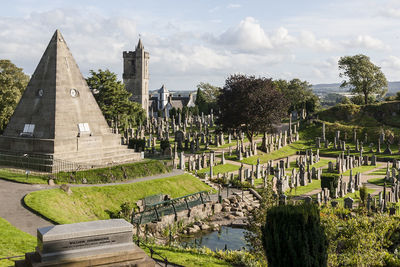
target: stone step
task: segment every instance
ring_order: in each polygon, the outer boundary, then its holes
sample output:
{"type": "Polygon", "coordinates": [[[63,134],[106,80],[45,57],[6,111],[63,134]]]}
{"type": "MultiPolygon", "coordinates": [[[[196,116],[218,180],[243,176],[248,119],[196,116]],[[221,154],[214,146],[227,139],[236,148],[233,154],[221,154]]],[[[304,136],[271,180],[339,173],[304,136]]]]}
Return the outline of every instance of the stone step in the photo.
{"type": "Polygon", "coordinates": [[[87,149],[83,151],[78,151],[74,153],[69,152],[67,153],[58,153],[57,152],[56,157],[66,159],[71,158],[75,158],[76,156],[74,155],[79,154],[79,156],[84,156],[89,155],[93,156],[102,155],[111,156],[115,154],[119,154],[126,153],[128,154],[134,152],[134,150],[129,149],[125,146],[113,146],[115,147],[95,148],[91,149],[87,149]]]}
{"type": "MultiPolygon", "coordinates": [[[[61,160],[78,163],[82,165],[101,165],[105,163],[124,163],[141,160],[141,155],[142,154],[131,151],[124,151],[121,153],[116,153],[110,156],[106,156],[98,152],[93,154],[78,155],[72,158],[73,157],[65,158],[61,158],[61,160]]],[[[60,159],[59,157],[56,158],[60,159]]]]}

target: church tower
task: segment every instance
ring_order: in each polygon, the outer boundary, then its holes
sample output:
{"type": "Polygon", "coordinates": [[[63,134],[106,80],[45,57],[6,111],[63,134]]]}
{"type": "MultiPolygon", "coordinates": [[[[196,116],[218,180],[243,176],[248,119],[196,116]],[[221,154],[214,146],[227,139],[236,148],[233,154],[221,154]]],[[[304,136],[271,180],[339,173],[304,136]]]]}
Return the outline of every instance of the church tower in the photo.
{"type": "Polygon", "coordinates": [[[123,70],[123,81],[127,90],[132,94],[131,100],[140,104],[141,104],[147,115],[148,115],[149,103],[149,94],[148,90],[149,74],[148,69],[149,53],[145,51],[141,40],[140,38],[136,47],[135,51],[123,51],[123,70]]]}

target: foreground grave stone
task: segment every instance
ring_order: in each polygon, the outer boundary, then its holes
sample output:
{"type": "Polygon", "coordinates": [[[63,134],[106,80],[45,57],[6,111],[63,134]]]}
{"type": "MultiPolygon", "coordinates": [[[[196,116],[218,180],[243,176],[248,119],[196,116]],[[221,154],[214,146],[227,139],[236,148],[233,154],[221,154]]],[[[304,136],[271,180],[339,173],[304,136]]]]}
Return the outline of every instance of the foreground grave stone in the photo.
{"type": "Polygon", "coordinates": [[[35,252],[27,253],[24,260],[16,262],[15,266],[117,266],[129,266],[146,267],[155,266],[155,262],[146,255],[144,251],[135,245],[132,240],[132,225],[122,219],[114,219],[79,223],[44,227],[37,230],[37,235],[38,245],[35,252]]]}

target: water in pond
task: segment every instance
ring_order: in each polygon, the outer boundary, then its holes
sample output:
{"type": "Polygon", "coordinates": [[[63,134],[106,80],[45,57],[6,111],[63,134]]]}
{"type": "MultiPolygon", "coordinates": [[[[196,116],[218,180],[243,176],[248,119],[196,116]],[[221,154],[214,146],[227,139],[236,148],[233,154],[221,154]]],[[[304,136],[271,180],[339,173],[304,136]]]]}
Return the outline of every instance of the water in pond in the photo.
{"type": "Polygon", "coordinates": [[[240,250],[244,248],[250,248],[247,244],[244,239],[244,234],[246,230],[239,228],[234,228],[226,226],[222,226],[220,230],[211,232],[203,233],[198,233],[195,237],[182,238],[180,241],[181,245],[185,247],[207,247],[214,251],[218,249],[221,250],[225,249],[234,250],[240,250]]]}

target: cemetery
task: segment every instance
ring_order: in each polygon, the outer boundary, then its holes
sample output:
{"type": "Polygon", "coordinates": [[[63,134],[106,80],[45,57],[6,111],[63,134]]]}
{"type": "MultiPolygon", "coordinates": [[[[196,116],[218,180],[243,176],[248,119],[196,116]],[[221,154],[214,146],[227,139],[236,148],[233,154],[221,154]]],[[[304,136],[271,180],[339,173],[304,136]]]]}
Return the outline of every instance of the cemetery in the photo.
{"type": "MultiPolygon", "coordinates": [[[[335,210],[349,214],[360,209],[381,216],[398,213],[399,184],[399,164],[395,153],[387,154],[377,148],[373,148],[371,157],[365,155],[363,146],[353,139],[355,135],[343,137],[339,131],[334,132],[333,143],[325,144],[332,133],[324,122],[313,120],[298,120],[287,126],[287,130],[273,135],[267,135],[266,143],[271,153],[261,152],[262,135],[256,138],[255,145],[249,145],[241,134],[227,134],[222,138],[212,138],[214,128],[209,128],[209,136],[205,135],[204,146],[197,128],[188,126],[195,117],[189,116],[186,131],[191,134],[175,135],[173,129],[169,130],[171,145],[167,156],[157,144],[157,137],[152,137],[153,142],[144,142],[144,147],[136,149],[154,160],[162,157],[172,167],[183,171],[188,174],[173,177],[122,185],[111,185],[119,180],[93,182],[95,183],[112,183],[103,187],[75,187],[45,190],[31,193],[24,198],[26,205],[56,223],[74,223],[96,219],[124,218],[133,223],[133,231],[140,240],[158,240],[155,246],[160,248],[160,242],[170,242],[171,228],[173,238],[193,235],[199,231],[207,232],[220,229],[251,214],[259,208],[259,202],[266,190],[271,192],[274,205],[290,205],[296,203],[316,203],[327,215],[335,210]],[[280,157],[282,150],[291,145],[297,145],[302,148],[280,157]],[[142,206],[147,197],[163,193],[145,206],[142,206]],[[253,199],[248,204],[243,199],[242,192],[246,192],[245,197],[253,199]],[[295,137],[291,140],[290,129],[296,129],[295,137]],[[207,224],[202,221],[207,218],[212,218],[207,224]],[[128,205],[128,215],[124,209],[124,205],[128,205]],[[130,214],[130,207],[136,212],[130,214]],[[263,160],[261,155],[268,155],[263,160]],[[213,194],[221,199],[211,197],[213,194]],[[186,199],[186,195],[194,201],[186,199]],[[251,159],[256,159],[253,165],[251,159]]],[[[144,140],[148,140],[148,136],[160,136],[153,130],[142,130],[144,140]]],[[[175,128],[185,127],[185,122],[176,123],[175,128]]],[[[209,121],[201,127],[207,127],[213,122],[209,121]]],[[[74,183],[83,184],[78,178],[74,183]]],[[[85,171],[77,171],[76,177],[85,171]]],[[[169,120],[164,120],[165,125],[169,125],[169,120]]],[[[156,126],[158,120],[152,120],[156,126]]]]}
{"type": "MultiPolygon", "coordinates": [[[[149,92],[149,64],[150,56],[140,34],[134,51],[123,51],[124,45],[116,45],[123,68],[122,80],[107,68],[82,72],[74,57],[76,46],[69,47],[59,29],[55,31],[30,77],[8,60],[0,61],[0,266],[116,266],[208,266],[400,266],[400,93],[384,98],[388,85],[385,75],[365,55],[345,56],[338,60],[339,77],[345,79],[339,87],[348,89],[353,96],[338,98],[333,106],[321,105],[323,96],[317,94],[309,82],[294,78],[289,81],[252,74],[225,74],[222,87],[199,81],[196,92],[172,94],[163,84],[160,89],[149,92]]],[[[154,63],[158,65],[162,57],[154,51],[154,63]]],[[[114,61],[111,52],[107,59],[114,61]]]]}

